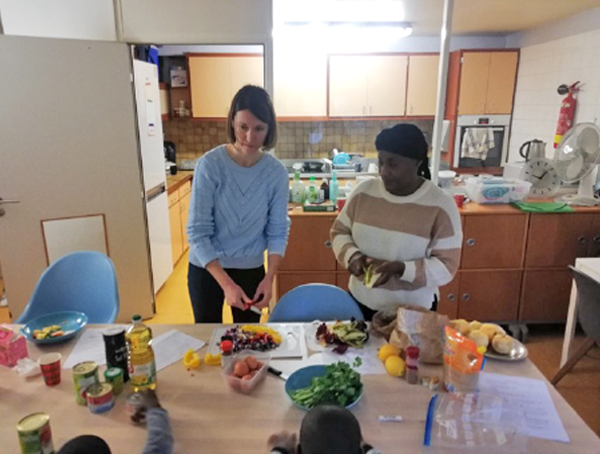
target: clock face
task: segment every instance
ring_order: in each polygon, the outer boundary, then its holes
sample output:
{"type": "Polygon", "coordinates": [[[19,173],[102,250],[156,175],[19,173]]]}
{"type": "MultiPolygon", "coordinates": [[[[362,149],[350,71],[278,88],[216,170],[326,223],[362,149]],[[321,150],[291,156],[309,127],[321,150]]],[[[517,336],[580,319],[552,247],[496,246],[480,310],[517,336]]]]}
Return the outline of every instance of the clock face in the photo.
{"type": "Polygon", "coordinates": [[[561,181],[554,168],[551,161],[544,159],[535,159],[526,163],[523,169],[522,178],[527,181],[533,184],[530,190],[530,195],[534,197],[548,197],[555,193],[560,186],[561,181]]]}

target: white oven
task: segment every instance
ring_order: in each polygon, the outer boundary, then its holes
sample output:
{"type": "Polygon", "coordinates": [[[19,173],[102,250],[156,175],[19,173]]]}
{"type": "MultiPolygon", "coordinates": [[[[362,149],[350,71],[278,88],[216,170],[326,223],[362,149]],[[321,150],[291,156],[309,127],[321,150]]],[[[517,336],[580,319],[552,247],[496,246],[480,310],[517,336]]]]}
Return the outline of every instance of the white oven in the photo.
{"type": "Polygon", "coordinates": [[[457,117],[457,122],[454,149],[453,167],[465,168],[483,168],[502,167],[507,160],[511,115],[464,115],[457,117]]]}

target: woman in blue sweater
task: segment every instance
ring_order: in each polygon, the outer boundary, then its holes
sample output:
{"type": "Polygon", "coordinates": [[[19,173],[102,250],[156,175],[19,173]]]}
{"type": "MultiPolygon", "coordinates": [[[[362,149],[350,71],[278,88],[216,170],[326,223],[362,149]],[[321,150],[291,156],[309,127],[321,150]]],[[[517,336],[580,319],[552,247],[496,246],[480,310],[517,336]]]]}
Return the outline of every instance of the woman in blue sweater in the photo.
{"type": "Polygon", "coordinates": [[[277,128],[275,114],[269,95],[260,87],[247,85],[238,91],[232,102],[227,121],[227,130],[230,143],[212,149],[198,161],[194,175],[188,226],[188,234],[190,246],[188,286],[196,323],[221,323],[224,298],[231,307],[235,322],[258,322],[260,316],[248,308],[260,309],[269,305],[273,281],[286,248],[290,222],[287,213],[289,182],[286,166],[262,150],[274,148],[277,138],[277,128]],[[264,250],[268,250],[268,274],[264,269],[264,250]]]}

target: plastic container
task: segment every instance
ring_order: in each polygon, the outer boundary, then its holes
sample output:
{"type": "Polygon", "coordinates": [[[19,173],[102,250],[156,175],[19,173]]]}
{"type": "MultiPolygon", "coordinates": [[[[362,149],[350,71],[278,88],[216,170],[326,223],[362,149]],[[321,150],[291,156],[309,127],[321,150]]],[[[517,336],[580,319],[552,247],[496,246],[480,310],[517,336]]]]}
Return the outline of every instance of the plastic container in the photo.
{"type": "Polygon", "coordinates": [[[315,180],[315,176],[311,176],[308,185],[306,189],[306,194],[305,201],[309,203],[318,203],[319,195],[319,188],[315,180]]]}
{"type": "Polygon", "coordinates": [[[300,178],[300,171],[296,170],[294,174],[294,179],[290,191],[290,202],[298,204],[302,204],[304,200],[305,185],[302,182],[300,178]]]}
{"type": "Polygon", "coordinates": [[[527,197],[532,183],[517,179],[509,179],[497,177],[488,178],[474,177],[466,180],[466,188],[469,199],[480,204],[506,204],[523,200],[527,197]]]}
{"type": "Polygon", "coordinates": [[[339,196],[339,182],[337,179],[337,173],[334,169],[334,171],[332,171],[332,178],[329,189],[330,200],[335,204],[339,196]]]}
{"type": "Polygon", "coordinates": [[[157,377],[154,352],[152,348],[152,332],[150,328],[143,323],[140,315],[134,315],[132,319],[133,323],[128,329],[126,333],[126,338],[128,346],[128,350],[129,372],[131,384],[135,393],[148,388],[155,389],[157,377]]]}
{"type": "Polygon", "coordinates": [[[267,373],[267,371],[270,361],[270,355],[265,353],[243,351],[233,357],[235,358],[223,369],[222,375],[224,380],[230,388],[243,394],[248,394],[252,393],[259,383],[263,381],[267,373]],[[263,364],[253,378],[249,380],[244,380],[233,375],[233,370],[236,363],[240,360],[244,360],[249,356],[254,356],[257,360],[263,364]]]}
{"type": "Polygon", "coordinates": [[[456,172],[449,170],[443,170],[438,172],[438,186],[441,188],[449,188],[452,186],[452,182],[456,175],[456,172]]]}

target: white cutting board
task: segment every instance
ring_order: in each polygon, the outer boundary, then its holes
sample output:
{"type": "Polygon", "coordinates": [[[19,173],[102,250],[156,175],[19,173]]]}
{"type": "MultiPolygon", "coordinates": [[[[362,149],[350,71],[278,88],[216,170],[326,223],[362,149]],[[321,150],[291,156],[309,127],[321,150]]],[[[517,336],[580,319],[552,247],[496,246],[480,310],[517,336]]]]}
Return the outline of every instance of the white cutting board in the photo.
{"type": "MultiPolygon", "coordinates": [[[[300,324],[269,324],[268,327],[278,332],[282,339],[281,345],[274,349],[266,351],[274,358],[307,358],[307,350],[304,330],[304,326],[300,324]]],[[[220,352],[219,344],[222,336],[224,336],[226,331],[236,325],[230,325],[217,328],[214,330],[210,341],[208,352],[212,354],[216,354],[220,352]]]]}

